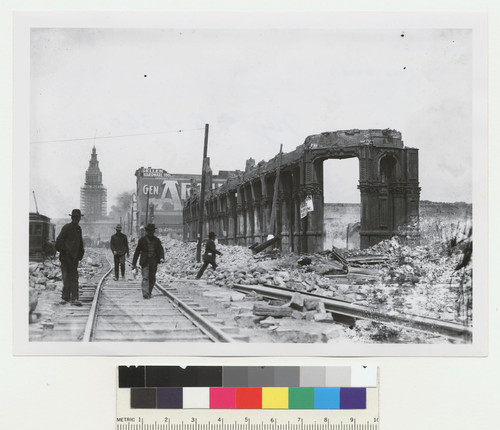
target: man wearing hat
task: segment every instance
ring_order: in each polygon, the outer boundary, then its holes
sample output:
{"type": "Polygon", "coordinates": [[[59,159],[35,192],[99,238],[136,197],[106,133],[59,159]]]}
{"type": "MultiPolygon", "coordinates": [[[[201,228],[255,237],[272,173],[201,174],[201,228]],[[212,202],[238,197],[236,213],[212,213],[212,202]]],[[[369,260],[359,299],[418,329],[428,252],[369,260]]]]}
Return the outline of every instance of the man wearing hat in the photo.
{"type": "Polygon", "coordinates": [[[209,232],[209,238],[206,243],[205,250],[203,257],[203,264],[200,269],[195,279],[200,279],[209,264],[211,264],[214,270],[217,268],[216,259],[216,254],[221,255],[223,254],[216,249],[215,239],[217,235],[213,232],[209,232]]]}
{"type": "Polygon", "coordinates": [[[114,280],[117,281],[119,277],[119,267],[121,270],[122,279],[126,278],[125,277],[125,256],[129,257],[129,247],[128,243],[127,236],[121,232],[122,228],[121,224],[117,224],[115,228],[117,232],[111,236],[110,243],[110,248],[114,256],[114,266],[115,276],[114,280]]]}
{"type": "Polygon", "coordinates": [[[59,253],[59,259],[61,263],[61,269],[63,282],[62,299],[60,304],[65,304],[69,302],[75,306],[83,306],[79,300],[78,269],[78,263],[82,260],[84,253],[84,248],[82,234],[82,230],[79,225],[82,215],[80,209],[73,209],[71,215],[71,222],[63,226],[56,240],[55,248],[59,253]]]}
{"type": "Polygon", "coordinates": [[[147,299],[151,298],[152,290],[156,281],[156,277],[157,267],[159,263],[163,263],[164,259],[164,249],[159,238],[154,235],[156,228],[154,224],[149,224],[145,227],[146,235],[139,239],[138,244],[134,253],[132,264],[134,271],[136,267],[137,260],[139,259],[139,263],[142,269],[142,288],[143,298],[147,299]]]}

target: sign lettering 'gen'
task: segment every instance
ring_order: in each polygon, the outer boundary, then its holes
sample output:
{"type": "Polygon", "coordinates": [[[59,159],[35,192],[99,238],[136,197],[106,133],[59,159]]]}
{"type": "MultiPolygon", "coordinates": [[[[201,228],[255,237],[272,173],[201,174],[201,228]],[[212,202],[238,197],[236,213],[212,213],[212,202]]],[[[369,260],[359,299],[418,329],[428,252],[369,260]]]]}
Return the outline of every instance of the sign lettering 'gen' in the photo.
{"type": "Polygon", "coordinates": [[[187,199],[191,188],[191,183],[187,181],[169,180],[165,180],[145,179],[141,191],[144,204],[149,193],[149,202],[155,206],[155,210],[159,211],[159,212],[167,210],[182,211],[182,200],[187,199]]]}

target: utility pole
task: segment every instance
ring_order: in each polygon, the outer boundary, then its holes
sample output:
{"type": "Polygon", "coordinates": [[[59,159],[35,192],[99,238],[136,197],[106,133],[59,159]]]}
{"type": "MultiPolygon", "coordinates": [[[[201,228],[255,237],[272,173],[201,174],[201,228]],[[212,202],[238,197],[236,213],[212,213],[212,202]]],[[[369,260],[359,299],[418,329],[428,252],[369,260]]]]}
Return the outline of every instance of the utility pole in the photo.
{"type": "Polygon", "coordinates": [[[130,237],[132,237],[133,231],[133,227],[134,209],[134,200],[132,195],[131,207],[130,220],[131,218],[130,227],[130,237]]]}
{"type": "Polygon", "coordinates": [[[272,233],[275,237],[277,234],[277,225],[276,220],[277,202],[279,189],[280,173],[281,166],[282,160],[282,149],[283,145],[281,143],[280,148],[278,166],[277,166],[275,182],[274,187],[272,205],[271,212],[271,216],[269,228],[272,229],[272,233]]]}
{"type": "Polygon", "coordinates": [[[146,204],[146,208],[145,221],[145,227],[148,223],[148,218],[149,212],[148,214],[149,208],[149,188],[148,188],[146,204]]]}
{"type": "Polygon", "coordinates": [[[208,168],[207,163],[208,165],[207,154],[208,140],[209,124],[205,124],[205,129],[204,146],[202,166],[202,174],[201,185],[200,198],[199,215],[198,228],[197,249],[197,253],[196,258],[199,263],[201,260],[201,251],[203,235],[204,211],[205,190],[206,184],[206,172],[208,168]]]}

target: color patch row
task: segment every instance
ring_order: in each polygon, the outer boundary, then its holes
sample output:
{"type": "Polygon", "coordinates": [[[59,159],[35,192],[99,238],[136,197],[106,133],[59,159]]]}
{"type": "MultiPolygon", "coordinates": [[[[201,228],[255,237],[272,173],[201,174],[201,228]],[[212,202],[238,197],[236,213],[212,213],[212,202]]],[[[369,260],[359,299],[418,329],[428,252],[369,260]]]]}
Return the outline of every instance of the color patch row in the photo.
{"type": "Polygon", "coordinates": [[[118,373],[118,387],[123,388],[186,387],[375,387],[377,383],[377,368],[373,366],[305,366],[189,366],[184,368],[177,366],[119,366],[118,373]]]}
{"type": "Polygon", "coordinates": [[[130,388],[130,404],[132,409],[366,409],[366,388],[356,387],[183,387],[160,387],[156,388],[130,388]]]}

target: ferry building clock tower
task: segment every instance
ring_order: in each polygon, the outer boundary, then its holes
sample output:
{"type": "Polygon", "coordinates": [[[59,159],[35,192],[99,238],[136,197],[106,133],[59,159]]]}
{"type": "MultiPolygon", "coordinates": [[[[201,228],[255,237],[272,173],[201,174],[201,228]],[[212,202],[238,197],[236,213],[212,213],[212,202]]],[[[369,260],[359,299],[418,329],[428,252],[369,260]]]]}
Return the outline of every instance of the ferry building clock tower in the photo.
{"type": "Polygon", "coordinates": [[[85,217],[85,221],[98,220],[106,217],[107,211],[107,190],[102,183],[102,174],[99,168],[99,163],[97,159],[97,155],[95,145],[92,150],[91,158],[89,162],[89,166],[85,175],[85,184],[81,187],[80,196],[81,197],[80,202],[81,209],[85,217]]]}

